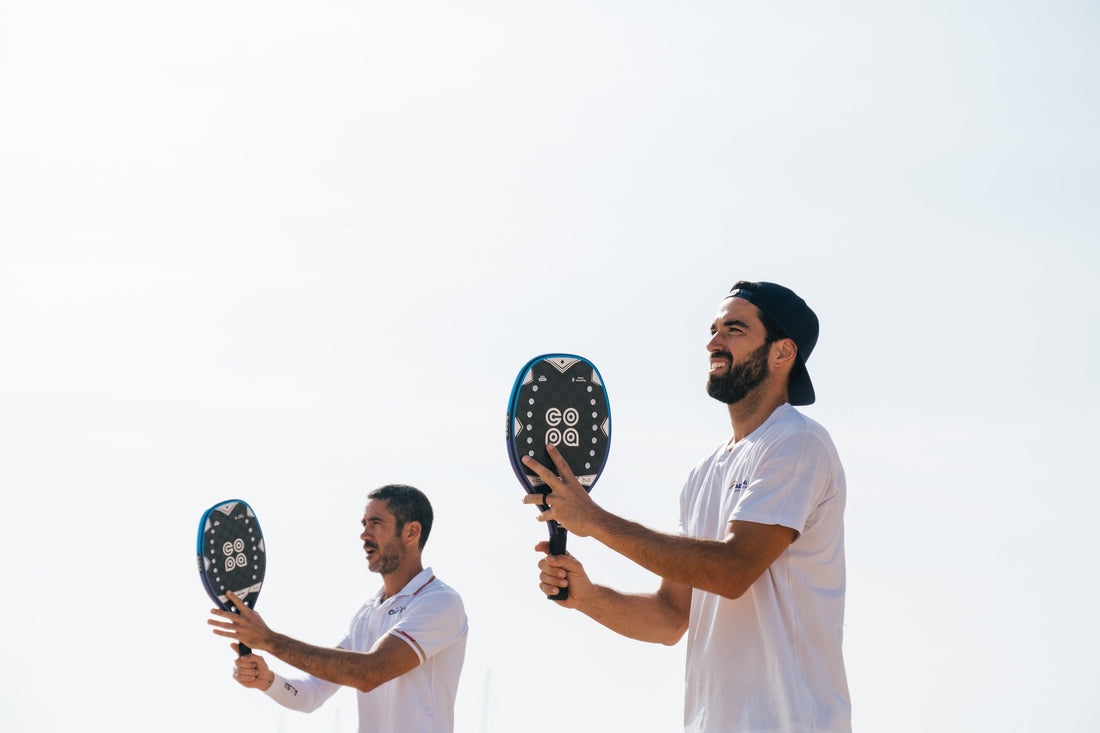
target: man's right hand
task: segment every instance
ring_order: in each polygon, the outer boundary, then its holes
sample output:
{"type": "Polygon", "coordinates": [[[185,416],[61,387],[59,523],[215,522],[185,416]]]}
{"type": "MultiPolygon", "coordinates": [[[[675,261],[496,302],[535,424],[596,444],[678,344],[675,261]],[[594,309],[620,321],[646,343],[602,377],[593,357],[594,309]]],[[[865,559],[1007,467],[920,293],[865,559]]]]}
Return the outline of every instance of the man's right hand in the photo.
{"type": "Polygon", "coordinates": [[[556,594],[561,588],[569,587],[569,596],[567,600],[554,602],[568,608],[578,608],[593,596],[595,588],[585,572],[582,564],[570,554],[560,555],[549,555],[550,546],[548,541],[542,541],[535,546],[535,551],[544,554],[538,565],[540,572],[540,590],[548,596],[556,594]]]}
{"type": "MultiPolygon", "coordinates": [[[[234,679],[244,687],[265,691],[270,688],[274,680],[274,674],[269,668],[264,658],[253,653],[236,659],[233,674],[234,679]]],[[[238,643],[232,643],[234,650],[239,652],[238,643]]]]}

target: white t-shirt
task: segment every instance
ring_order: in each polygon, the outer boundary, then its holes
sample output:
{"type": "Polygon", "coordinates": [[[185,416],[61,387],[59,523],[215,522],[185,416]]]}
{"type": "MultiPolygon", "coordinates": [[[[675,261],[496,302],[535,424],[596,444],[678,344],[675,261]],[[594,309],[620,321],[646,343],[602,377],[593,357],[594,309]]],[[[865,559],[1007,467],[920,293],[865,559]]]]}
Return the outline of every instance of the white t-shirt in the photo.
{"type": "MultiPolygon", "coordinates": [[[[454,726],[454,706],[459,678],[464,659],[468,626],[462,601],[457,592],[436,578],[430,568],[426,568],[395,595],[382,601],[382,589],[358,611],[351,623],[349,633],[338,646],[351,651],[367,651],[387,633],[404,640],[418,655],[421,664],[408,672],[379,686],[367,693],[358,692],[359,733],[452,733],[454,726]]],[[[316,709],[339,689],[340,685],[309,675],[303,678],[289,680],[277,675],[267,694],[285,707],[306,712],[316,709]]]]}
{"type": "Polygon", "coordinates": [[[732,519],[788,527],[798,531],[797,538],[740,598],[731,600],[699,589],[693,590],[688,635],[684,729],[690,733],[845,733],[850,731],[850,703],[841,650],[845,586],[843,527],[846,479],[835,448],[826,430],[785,403],[752,433],[731,446],[725,443],[692,470],[681,495],[680,532],[687,536],[722,540],[732,519]]]}

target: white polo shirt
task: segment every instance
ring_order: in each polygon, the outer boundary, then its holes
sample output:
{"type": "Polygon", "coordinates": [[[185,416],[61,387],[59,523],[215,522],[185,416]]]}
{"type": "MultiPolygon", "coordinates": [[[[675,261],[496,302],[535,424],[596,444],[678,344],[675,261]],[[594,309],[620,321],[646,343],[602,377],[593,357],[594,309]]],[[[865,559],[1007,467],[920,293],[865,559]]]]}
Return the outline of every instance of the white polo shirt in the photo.
{"type": "MultiPolygon", "coordinates": [[[[463,604],[458,593],[435,577],[431,569],[427,567],[394,596],[382,601],[382,589],[362,607],[352,620],[348,634],[337,646],[352,651],[369,651],[385,634],[391,634],[407,643],[417,654],[420,664],[412,670],[366,693],[357,692],[361,733],[452,733],[454,728],[454,706],[459,678],[464,659],[468,626],[463,604]]],[[[285,707],[306,712],[314,710],[339,689],[339,685],[309,675],[299,679],[289,680],[277,675],[267,694],[285,707]]]]}
{"type": "Polygon", "coordinates": [[[850,705],[841,648],[845,589],[843,518],[846,492],[844,473],[835,448],[826,430],[786,403],[775,410],[757,430],[731,446],[725,443],[693,469],[682,492],[680,526],[683,535],[718,540],[724,539],[730,520],[780,525],[797,530],[798,537],[740,598],[731,599],[693,589],[688,634],[685,698],[685,730],[691,733],[849,733],[850,705]]]}

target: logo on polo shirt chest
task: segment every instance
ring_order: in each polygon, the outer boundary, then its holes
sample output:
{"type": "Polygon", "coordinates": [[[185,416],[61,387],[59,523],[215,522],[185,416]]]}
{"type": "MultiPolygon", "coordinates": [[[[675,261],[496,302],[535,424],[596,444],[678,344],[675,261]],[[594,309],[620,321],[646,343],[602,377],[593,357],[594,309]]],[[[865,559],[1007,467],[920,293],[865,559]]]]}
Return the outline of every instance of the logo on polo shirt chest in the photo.
{"type": "Polygon", "coordinates": [[[736,480],[727,488],[733,491],[738,492],[748,487],[749,481],[747,480],[736,480]]]}
{"type": "Polygon", "coordinates": [[[408,607],[404,606],[401,606],[390,609],[387,614],[391,616],[403,612],[408,607]]]}

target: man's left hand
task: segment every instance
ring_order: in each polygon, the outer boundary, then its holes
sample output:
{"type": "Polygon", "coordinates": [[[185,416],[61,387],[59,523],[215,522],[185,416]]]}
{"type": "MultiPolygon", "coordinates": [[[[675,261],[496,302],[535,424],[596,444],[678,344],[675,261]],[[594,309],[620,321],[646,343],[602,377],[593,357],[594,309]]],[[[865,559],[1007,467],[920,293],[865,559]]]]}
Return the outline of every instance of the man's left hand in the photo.
{"type": "Polygon", "coordinates": [[[248,607],[231,592],[227,591],[226,596],[241,613],[237,614],[219,609],[211,609],[211,614],[224,620],[209,619],[208,624],[217,628],[212,629],[214,634],[230,638],[251,648],[256,649],[270,650],[270,642],[274,635],[258,613],[248,607]]]}
{"type": "Polygon", "coordinates": [[[589,536],[593,531],[600,509],[576,478],[573,472],[558,450],[553,445],[548,445],[547,450],[557,469],[557,474],[529,456],[523,457],[523,463],[545,481],[551,491],[546,494],[536,493],[525,496],[523,500],[524,504],[546,505],[550,509],[539,514],[538,521],[556,521],[569,531],[578,536],[589,536]]]}

